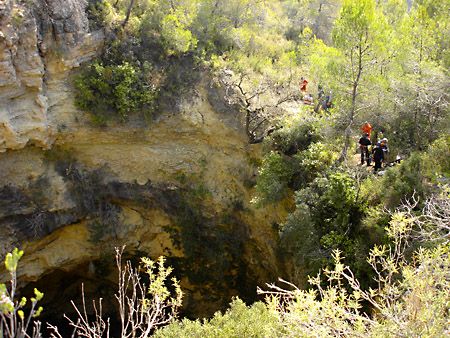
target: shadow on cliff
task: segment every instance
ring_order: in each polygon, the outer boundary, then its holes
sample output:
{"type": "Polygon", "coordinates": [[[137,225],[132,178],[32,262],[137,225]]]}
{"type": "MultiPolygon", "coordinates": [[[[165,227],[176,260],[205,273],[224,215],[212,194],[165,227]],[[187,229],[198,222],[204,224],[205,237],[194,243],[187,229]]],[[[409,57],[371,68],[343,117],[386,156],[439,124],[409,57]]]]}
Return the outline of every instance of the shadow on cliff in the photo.
{"type": "MultiPolygon", "coordinates": [[[[123,234],[125,228],[120,214],[124,205],[135,210],[159,209],[169,216],[172,224],[162,229],[169,234],[172,244],[164,249],[167,254],[167,263],[173,267],[176,277],[180,279],[185,292],[183,315],[191,318],[208,317],[216,311],[225,309],[233,296],[238,296],[250,303],[256,299],[257,276],[248,265],[248,249],[252,246],[247,225],[239,215],[248,211],[239,203],[232,204],[222,213],[211,212],[208,206],[210,194],[203,185],[188,180],[176,185],[147,183],[143,185],[118,181],[106,167],[88,171],[67,152],[56,149],[47,154],[47,158],[64,182],[66,189],[66,198],[71,201],[69,209],[51,211],[51,196],[45,193],[50,185],[48,178],[43,176],[35,180],[26,191],[14,186],[0,187],[0,226],[9,228],[13,232],[18,243],[38,241],[59,229],[71,224],[83,222],[87,224],[91,245],[97,254],[89,260],[84,259],[69,269],[64,266],[45,272],[37,282],[30,283],[22,290],[24,294],[36,287],[45,293],[43,320],[62,319],[62,313],[74,315],[70,300],[80,303],[80,286],[84,282],[87,300],[103,297],[105,312],[115,318],[114,298],[116,273],[113,247],[127,244],[127,233],[123,234]],[[170,255],[173,250],[181,251],[182,255],[170,255]]],[[[148,255],[135,244],[129,244],[125,256],[136,261],[139,257],[148,255]]]]}

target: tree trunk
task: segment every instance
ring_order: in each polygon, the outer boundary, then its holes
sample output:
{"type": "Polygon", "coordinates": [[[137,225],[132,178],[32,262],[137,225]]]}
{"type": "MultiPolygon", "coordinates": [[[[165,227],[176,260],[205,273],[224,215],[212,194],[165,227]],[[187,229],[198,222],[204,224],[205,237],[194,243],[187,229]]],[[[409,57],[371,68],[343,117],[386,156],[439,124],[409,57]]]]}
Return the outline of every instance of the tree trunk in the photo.
{"type": "Polygon", "coordinates": [[[363,68],[362,60],[363,54],[362,45],[362,41],[358,47],[358,65],[356,77],[353,82],[352,87],[352,102],[349,115],[348,124],[344,132],[344,146],[340,156],[337,162],[344,162],[347,158],[348,150],[350,146],[351,134],[352,129],[351,129],[354,122],[355,113],[356,109],[356,101],[358,93],[358,88],[363,68]]]}
{"type": "Polygon", "coordinates": [[[246,133],[251,143],[253,136],[250,130],[250,118],[251,112],[249,108],[247,106],[246,111],[246,119],[245,123],[246,133]]]}
{"type": "Polygon", "coordinates": [[[131,14],[132,9],[134,5],[135,0],[130,0],[130,3],[127,9],[127,13],[125,18],[122,24],[122,28],[124,28],[128,22],[131,14]]]}

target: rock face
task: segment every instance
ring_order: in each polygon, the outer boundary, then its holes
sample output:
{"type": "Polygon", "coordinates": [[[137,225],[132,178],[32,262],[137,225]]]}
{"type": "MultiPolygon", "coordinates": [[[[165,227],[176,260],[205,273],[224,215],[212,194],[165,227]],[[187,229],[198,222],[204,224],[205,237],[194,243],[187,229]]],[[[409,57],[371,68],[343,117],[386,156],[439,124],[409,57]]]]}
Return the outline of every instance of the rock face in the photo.
{"type": "Polygon", "coordinates": [[[86,299],[102,297],[109,300],[105,306],[112,312],[113,293],[115,289],[114,247],[126,245],[125,257],[134,260],[141,255],[155,258],[165,254],[181,280],[186,295],[184,305],[187,313],[193,316],[206,316],[223,307],[236,295],[249,299],[255,298],[256,286],[274,280],[282,274],[277,262],[277,233],[273,226],[286,215],[278,209],[256,210],[250,203],[259,149],[249,145],[238,112],[226,105],[221,90],[206,72],[188,94],[177,97],[176,110],[161,111],[156,120],[149,124],[138,120],[101,129],[91,126],[88,116],[74,107],[70,73],[82,62],[91,59],[101,47],[103,40],[102,32],[90,32],[84,11],[86,3],[80,0],[41,0],[22,5],[0,0],[0,152],[0,256],[17,246],[26,250],[19,269],[19,280],[24,289],[37,286],[46,294],[44,306],[49,317],[70,311],[70,300],[78,297],[81,283],[85,283],[86,299]]]}
{"type": "Polygon", "coordinates": [[[54,141],[59,102],[65,94],[67,72],[95,54],[103,40],[101,32],[88,33],[88,21],[85,14],[86,2],[77,0],[28,1],[18,3],[12,0],[0,0],[0,153],[10,149],[20,149],[31,143],[43,148],[49,148],[54,141]]]}

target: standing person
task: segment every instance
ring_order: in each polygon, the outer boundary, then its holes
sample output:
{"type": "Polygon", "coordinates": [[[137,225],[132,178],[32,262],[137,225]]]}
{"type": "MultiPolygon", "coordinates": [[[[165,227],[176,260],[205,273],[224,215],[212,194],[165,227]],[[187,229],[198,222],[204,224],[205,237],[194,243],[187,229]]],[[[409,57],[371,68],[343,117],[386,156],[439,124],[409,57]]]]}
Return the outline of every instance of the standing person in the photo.
{"type": "Polygon", "coordinates": [[[385,130],[381,129],[376,133],[376,142],[381,142],[382,139],[384,139],[384,131],[385,130]]]}
{"type": "Polygon", "coordinates": [[[332,98],[332,91],[329,91],[329,93],[325,98],[325,108],[326,106],[325,110],[328,111],[328,109],[333,107],[332,98]]]}
{"type": "Polygon", "coordinates": [[[361,165],[363,165],[365,161],[367,164],[367,166],[370,166],[371,162],[371,158],[369,152],[369,147],[371,144],[371,142],[368,136],[370,136],[366,133],[364,133],[362,137],[359,140],[360,149],[361,153],[361,165]]]}
{"type": "Polygon", "coordinates": [[[380,170],[381,168],[381,166],[384,159],[384,152],[381,146],[381,143],[377,143],[372,152],[373,154],[373,159],[375,163],[374,172],[377,172],[379,168],[380,170]]]}
{"type": "Polygon", "coordinates": [[[301,77],[300,86],[300,90],[303,96],[304,95],[305,95],[307,91],[307,87],[308,81],[303,77],[301,77]]]}
{"type": "Polygon", "coordinates": [[[370,123],[366,121],[362,126],[361,129],[363,133],[367,133],[370,140],[372,129],[373,131],[373,128],[370,123]]]}
{"type": "Polygon", "coordinates": [[[317,104],[314,109],[314,112],[318,113],[323,107],[323,102],[325,98],[325,93],[323,89],[322,85],[319,84],[318,87],[318,97],[317,104]]]}
{"type": "Polygon", "coordinates": [[[324,99],[322,101],[321,105],[322,109],[328,112],[328,109],[332,107],[332,92],[330,91],[328,95],[326,95],[324,99]]]}
{"type": "Polygon", "coordinates": [[[318,99],[320,100],[324,97],[325,93],[323,89],[322,85],[319,84],[318,87],[318,99]]]}
{"type": "Polygon", "coordinates": [[[388,154],[389,156],[388,139],[386,138],[382,138],[380,142],[380,146],[383,151],[384,156],[384,160],[387,164],[389,161],[389,159],[388,154]]]}

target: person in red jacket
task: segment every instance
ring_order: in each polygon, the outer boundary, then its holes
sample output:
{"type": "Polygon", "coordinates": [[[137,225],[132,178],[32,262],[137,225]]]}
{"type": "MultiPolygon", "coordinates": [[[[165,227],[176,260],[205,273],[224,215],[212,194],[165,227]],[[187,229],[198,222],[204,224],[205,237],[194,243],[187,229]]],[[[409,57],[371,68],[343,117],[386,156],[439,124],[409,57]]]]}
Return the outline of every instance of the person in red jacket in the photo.
{"type": "Polygon", "coordinates": [[[304,95],[305,95],[307,91],[307,87],[308,81],[303,77],[301,77],[300,86],[300,90],[303,96],[304,95]]]}
{"type": "Polygon", "coordinates": [[[364,134],[368,134],[368,138],[370,139],[371,134],[373,127],[372,128],[371,124],[366,121],[361,128],[361,129],[363,133],[364,134]]]}

